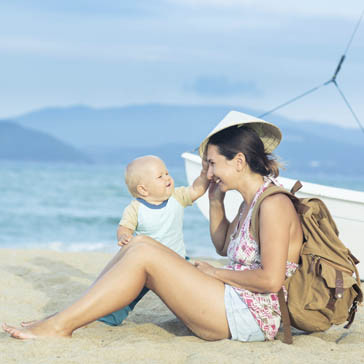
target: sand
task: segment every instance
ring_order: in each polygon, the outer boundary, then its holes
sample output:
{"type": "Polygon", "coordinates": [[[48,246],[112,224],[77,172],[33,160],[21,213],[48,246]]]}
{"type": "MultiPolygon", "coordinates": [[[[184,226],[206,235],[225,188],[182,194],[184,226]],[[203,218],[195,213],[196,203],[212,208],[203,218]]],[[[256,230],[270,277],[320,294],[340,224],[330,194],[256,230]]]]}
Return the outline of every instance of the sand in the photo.
{"type": "MultiPolygon", "coordinates": [[[[195,337],[166,307],[152,291],[145,296],[121,327],[111,327],[98,322],[94,322],[74,332],[72,339],[15,340],[1,331],[0,336],[0,363],[50,364],[55,363],[216,363],[343,363],[351,362],[364,364],[364,306],[360,307],[355,321],[350,329],[346,330],[341,326],[336,326],[323,333],[307,334],[294,332],[294,345],[283,344],[279,339],[282,335],[272,342],[254,343],[244,343],[227,340],[208,342],[195,337]]],[[[0,249],[0,322],[6,322],[12,325],[18,325],[20,321],[44,317],[64,307],[82,294],[110,258],[111,254],[99,253],[69,253],[48,251],[0,249]]],[[[216,260],[213,264],[220,265],[216,260]]]]}

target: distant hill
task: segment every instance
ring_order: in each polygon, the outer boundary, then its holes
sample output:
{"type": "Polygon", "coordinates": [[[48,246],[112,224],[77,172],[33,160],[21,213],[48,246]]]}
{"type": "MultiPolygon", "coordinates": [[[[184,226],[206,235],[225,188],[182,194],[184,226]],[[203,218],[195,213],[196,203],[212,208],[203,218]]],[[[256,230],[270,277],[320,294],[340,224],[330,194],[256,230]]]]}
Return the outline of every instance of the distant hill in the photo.
{"type": "Polygon", "coordinates": [[[97,147],[99,148],[87,148],[83,151],[88,154],[93,161],[97,163],[118,163],[125,164],[137,157],[149,154],[157,155],[163,159],[167,166],[176,166],[183,167],[184,162],[181,156],[182,153],[188,151],[192,151],[191,145],[185,144],[163,144],[159,146],[137,146],[131,147],[109,148],[97,147]]]}
{"type": "Polygon", "coordinates": [[[91,162],[90,158],[81,152],[61,141],[40,131],[36,131],[31,129],[25,128],[13,122],[7,121],[0,121],[0,159],[5,160],[31,161],[74,162],[91,162]]]}
{"type": "MultiPolygon", "coordinates": [[[[97,109],[85,106],[78,106],[46,108],[25,114],[16,118],[17,122],[24,126],[45,132],[78,147],[112,147],[153,146],[171,143],[186,143],[196,146],[205,135],[232,109],[254,115],[262,114],[260,110],[222,105],[170,105],[149,104],[145,105],[134,105],[122,107],[113,107],[97,109]]],[[[320,123],[307,120],[296,122],[283,117],[278,114],[268,115],[266,120],[274,122],[281,127],[285,138],[292,136],[294,138],[303,131],[322,137],[341,142],[364,146],[364,135],[354,128],[345,128],[325,123],[320,123]],[[289,135],[285,132],[289,128],[289,135]]],[[[350,120],[350,125],[354,124],[350,120]]]]}
{"type": "Polygon", "coordinates": [[[84,106],[75,106],[64,108],[48,108],[32,112],[16,118],[17,122],[24,126],[43,131],[78,147],[113,147],[156,146],[163,144],[178,143],[185,143],[193,145],[197,145],[202,137],[229,111],[231,107],[225,106],[186,106],[152,105],[137,105],[131,106],[97,109],[84,106]]]}
{"type": "MultiPolygon", "coordinates": [[[[174,164],[183,163],[180,157],[181,152],[194,149],[213,127],[232,109],[259,116],[260,111],[229,106],[221,106],[162,105],[152,104],[96,109],[85,106],[74,106],[62,108],[46,108],[20,116],[15,120],[25,126],[40,130],[80,149],[99,162],[125,162],[138,155],[149,153],[157,154],[174,164]]],[[[279,126],[283,133],[283,140],[276,153],[287,163],[287,171],[310,173],[364,175],[364,136],[359,130],[306,120],[297,122],[275,114],[265,118],[279,126]]]]}

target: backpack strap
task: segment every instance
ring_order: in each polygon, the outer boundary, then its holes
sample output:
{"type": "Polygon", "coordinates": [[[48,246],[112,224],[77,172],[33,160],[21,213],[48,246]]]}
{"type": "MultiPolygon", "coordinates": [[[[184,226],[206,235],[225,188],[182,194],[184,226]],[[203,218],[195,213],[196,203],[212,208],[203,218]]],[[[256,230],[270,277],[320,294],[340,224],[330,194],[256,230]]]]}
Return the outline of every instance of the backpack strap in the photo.
{"type": "Polygon", "coordinates": [[[295,195],[296,192],[302,188],[302,184],[298,179],[293,186],[290,191],[291,193],[291,194],[295,195]]]}
{"type": "Polygon", "coordinates": [[[291,324],[288,310],[287,305],[285,301],[284,292],[282,287],[278,293],[278,297],[281,313],[281,318],[283,323],[283,327],[284,337],[283,342],[287,344],[291,344],[293,343],[291,329],[291,324]]]}
{"type": "MultiPolygon", "coordinates": [[[[267,188],[259,197],[253,210],[251,222],[251,229],[252,235],[259,245],[259,216],[260,206],[264,199],[269,196],[279,193],[283,193],[287,195],[291,200],[294,204],[297,210],[298,203],[298,199],[294,195],[302,186],[301,181],[296,181],[290,192],[282,187],[276,186],[272,186],[267,188]]],[[[282,287],[278,293],[278,297],[281,313],[281,318],[283,325],[284,337],[283,342],[287,344],[292,344],[293,340],[292,341],[291,324],[287,304],[286,304],[283,290],[282,287]]]]}

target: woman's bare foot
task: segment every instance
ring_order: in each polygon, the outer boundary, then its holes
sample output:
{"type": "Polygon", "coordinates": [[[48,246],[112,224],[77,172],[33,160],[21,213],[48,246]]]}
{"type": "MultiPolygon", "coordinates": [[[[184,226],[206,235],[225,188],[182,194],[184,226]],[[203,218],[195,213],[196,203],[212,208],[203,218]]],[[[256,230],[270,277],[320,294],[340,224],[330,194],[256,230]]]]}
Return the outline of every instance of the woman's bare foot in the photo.
{"type": "Polygon", "coordinates": [[[54,316],[55,315],[57,314],[55,313],[53,314],[52,314],[44,318],[45,319],[37,320],[25,321],[21,322],[21,326],[24,327],[28,327],[32,326],[37,323],[41,323],[40,322],[50,318],[54,316]]]}
{"type": "Polygon", "coordinates": [[[27,339],[34,339],[37,337],[36,336],[26,329],[19,329],[12,326],[10,326],[5,323],[3,323],[2,326],[3,330],[11,336],[15,338],[24,340],[27,339]]]}
{"type": "Polygon", "coordinates": [[[30,321],[24,321],[19,324],[23,327],[28,327],[33,325],[34,324],[35,324],[41,320],[32,320],[30,321]]]}
{"type": "Polygon", "coordinates": [[[11,336],[15,338],[24,340],[25,339],[33,339],[45,337],[71,337],[72,333],[67,333],[63,331],[57,330],[55,326],[47,319],[41,320],[35,323],[28,327],[24,327],[18,328],[8,325],[4,322],[2,325],[3,330],[11,336]]]}

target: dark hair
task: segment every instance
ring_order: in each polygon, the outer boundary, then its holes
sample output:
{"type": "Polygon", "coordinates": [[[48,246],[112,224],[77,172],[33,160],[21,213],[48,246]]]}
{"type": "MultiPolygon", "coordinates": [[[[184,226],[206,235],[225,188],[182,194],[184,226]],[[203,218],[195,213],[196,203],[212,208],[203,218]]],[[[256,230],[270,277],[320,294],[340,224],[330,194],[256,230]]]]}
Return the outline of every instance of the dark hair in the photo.
{"type": "Polygon", "coordinates": [[[210,145],[214,145],[218,147],[219,153],[226,157],[228,160],[232,160],[239,152],[243,153],[250,168],[254,172],[264,176],[272,175],[276,178],[279,174],[279,165],[275,157],[270,153],[265,153],[264,144],[254,129],[244,125],[240,127],[234,126],[224,129],[221,131],[210,137],[206,148],[210,145]]]}

